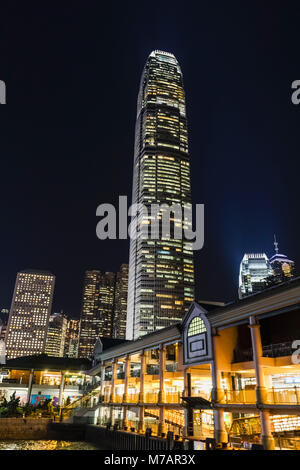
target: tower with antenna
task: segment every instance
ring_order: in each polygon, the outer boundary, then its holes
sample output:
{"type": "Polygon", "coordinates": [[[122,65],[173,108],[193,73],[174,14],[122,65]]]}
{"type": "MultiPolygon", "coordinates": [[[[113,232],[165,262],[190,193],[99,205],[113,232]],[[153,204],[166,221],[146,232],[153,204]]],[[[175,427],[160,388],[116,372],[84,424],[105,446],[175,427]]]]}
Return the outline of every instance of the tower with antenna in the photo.
{"type": "Polygon", "coordinates": [[[294,277],[295,268],[295,264],[293,260],[289,259],[286,255],[279,253],[278,242],[274,233],[274,247],[275,253],[270,259],[270,263],[273,270],[273,277],[275,284],[287,281],[294,277]]]}

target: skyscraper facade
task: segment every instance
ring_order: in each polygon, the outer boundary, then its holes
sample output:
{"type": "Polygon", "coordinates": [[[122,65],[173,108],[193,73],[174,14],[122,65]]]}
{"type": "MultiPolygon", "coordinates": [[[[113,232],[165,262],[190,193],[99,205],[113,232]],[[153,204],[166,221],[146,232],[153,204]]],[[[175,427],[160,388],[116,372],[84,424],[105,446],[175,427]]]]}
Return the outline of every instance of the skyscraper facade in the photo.
{"type": "Polygon", "coordinates": [[[52,315],[50,315],[48,327],[47,338],[46,342],[45,353],[50,356],[59,357],[64,357],[64,351],[66,335],[67,325],[67,318],[64,314],[60,313],[55,313],[52,315]]]}
{"type": "Polygon", "coordinates": [[[270,277],[274,274],[268,258],[265,253],[252,253],[248,254],[245,254],[242,260],[240,265],[239,284],[239,299],[244,297],[255,293],[266,288],[268,285],[270,277]]]}
{"type": "Polygon", "coordinates": [[[290,280],[294,275],[295,269],[295,265],[294,261],[290,260],[286,255],[279,253],[278,243],[275,236],[274,237],[275,254],[270,258],[270,264],[272,268],[273,272],[273,277],[274,283],[279,283],[290,280]]]}
{"type": "MultiPolygon", "coordinates": [[[[179,65],[174,55],[163,51],[153,51],[148,58],[142,75],[138,97],[135,137],[132,204],[143,204],[148,210],[148,216],[137,214],[133,221],[138,226],[151,225],[157,222],[150,215],[150,204],[187,206],[191,208],[190,164],[188,150],[188,137],[185,98],[182,73],[179,65]]],[[[130,241],[130,256],[126,337],[130,340],[170,325],[180,320],[183,316],[194,297],[194,267],[191,243],[184,238],[163,237],[160,231],[156,239],[146,239],[139,235],[130,241]]],[[[183,226],[182,220],[173,215],[171,219],[171,235],[176,225],[183,226]]],[[[162,209],[155,218],[161,221],[162,209]]]]}
{"type": "Polygon", "coordinates": [[[83,291],[82,306],[80,324],[80,329],[79,348],[78,353],[79,357],[88,357],[92,355],[100,324],[98,304],[99,300],[99,289],[101,277],[101,272],[97,270],[89,270],[85,272],[83,291]]]}
{"type": "Polygon", "coordinates": [[[6,350],[8,359],[21,356],[37,355],[45,352],[49,318],[51,310],[55,281],[55,276],[48,272],[31,270],[25,270],[18,273],[15,285],[6,334],[6,350]]]}
{"type": "Polygon", "coordinates": [[[105,337],[113,337],[113,328],[115,297],[115,287],[116,277],[115,273],[110,272],[102,273],[96,269],[85,273],[81,318],[79,346],[79,357],[89,357],[93,355],[94,346],[98,336],[105,337]]]}
{"type": "Polygon", "coordinates": [[[74,358],[78,357],[79,336],[80,320],[74,319],[69,319],[67,325],[66,337],[65,341],[64,356],[67,357],[74,358]]]}
{"type": "Polygon", "coordinates": [[[127,307],[128,285],[128,264],[122,264],[119,271],[116,276],[115,302],[114,320],[113,333],[114,338],[124,339],[126,335],[126,325],[127,307]]]}

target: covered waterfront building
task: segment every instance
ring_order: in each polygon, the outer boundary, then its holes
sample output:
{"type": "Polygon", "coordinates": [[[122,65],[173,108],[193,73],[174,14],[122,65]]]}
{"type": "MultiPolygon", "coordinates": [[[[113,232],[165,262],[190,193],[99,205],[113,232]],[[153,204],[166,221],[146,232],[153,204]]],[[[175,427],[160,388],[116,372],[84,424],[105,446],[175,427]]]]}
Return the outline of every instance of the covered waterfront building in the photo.
{"type": "Polygon", "coordinates": [[[192,303],[189,310],[181,322],[133,341],[127,342],[99,352],[94,366],[89,373],[100,378],[98,407],[91,409],[95,417],[94,422],[103,425],[115,425],[121,429],[143,432],[150,427],[153,434],[164,436],[170,430],[179,438],[197,442],[213,436],[217,443],[238,442],[259,442],[267,449],[293,446],[300,435],[300,352],[297,346],[300,318],[300,277],[290,281],[221,307],[208,304],[192,303]]]}
{"type": "Polygon", "coordinates": [[[84,394],[87,386],[91,381],[91,377],[86,375],[85,371],[91,368],[92,363],[88,359],[66,358],[49,356],[45,354],[34,356],[21,357],[10,359],[0,367],[0,402],[5,397],[8,401],[15,391],[16,398],[20,398],[20,405],[23,406],[27,404],[36,405],[43,402],[47,399],[51,399],[53,406],[62,406],[67,403],[71,403],[81,398],[84,394]]]}

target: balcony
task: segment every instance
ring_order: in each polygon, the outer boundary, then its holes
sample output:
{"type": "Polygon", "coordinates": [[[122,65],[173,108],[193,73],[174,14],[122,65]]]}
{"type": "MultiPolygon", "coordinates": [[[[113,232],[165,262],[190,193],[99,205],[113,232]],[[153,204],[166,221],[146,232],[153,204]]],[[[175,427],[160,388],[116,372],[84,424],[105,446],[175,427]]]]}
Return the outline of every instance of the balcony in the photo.
{"type": "Polygon", "coordinates": [[[139,394],[137,393],[133,394],[128,394],[127,399],[127,403],[138,403],[139,399],[139,394]]]}
{"type": "Polygon", "coordinates": [[[156,403],[158,402],[158,398],[159,394],[158,392],[146,392],[144,396],[144,402],[147,403],[156,403]]]}
{"type": "Polygon", "coordinates": [[[136,378],[140,377],[140,370],[131,370],[130,373],[130,377],[136,377],[136,378]]]}
{"type": "Polygon", "coordinates": [[[123,401],[123,394],[121,395],[115,395],[113,399],[113,402],[116,403],[122,403],[123,401]]]}
{"type": "Polygon", "coordinates": [[[170,364],[166,364],[166,371],[169,372],[176,372],[178,369],[178,363],[168,363],[170,364]]]}
{"type": "Polygon", "coordinates": [[[149,375],[159,375],[159,365],[153,364],[149,364],[147,365],[146,374],[149,375]]]}
{"type": "MultiPolygon", "coordinates": [[[[282,342],[284,343],[279,343],[267,345],[263,346],[263,357],[269,357],[274,358],[278,357],[291,356],[295,350],[292,347],[292,342],[282,342]]],[[[234,351],[234,362],[248,362],[253,361],[253,353],[252,348],[242,351],[234,351]]]]}
{"type": "MultiPolygon", "coordinates": [[[[266,404],[277,405],[300,405],[300,390],[297,386],[292,389],[279,389],[273,388],[267,390],[266,404]]],[[[227,404],[256,404],[256,390],[252,389],[250,390],[244,389],[239,391],[229,390],[224,390],[224,394],[223,399],[220,401],[227,404]]]]}
{"type": "Polygon", "coordinates": [[[165,396],[165,403],[180,403],[181,401],[181,393],[179,392],[176,392],[172,393],[166,393],[165,396]]]}

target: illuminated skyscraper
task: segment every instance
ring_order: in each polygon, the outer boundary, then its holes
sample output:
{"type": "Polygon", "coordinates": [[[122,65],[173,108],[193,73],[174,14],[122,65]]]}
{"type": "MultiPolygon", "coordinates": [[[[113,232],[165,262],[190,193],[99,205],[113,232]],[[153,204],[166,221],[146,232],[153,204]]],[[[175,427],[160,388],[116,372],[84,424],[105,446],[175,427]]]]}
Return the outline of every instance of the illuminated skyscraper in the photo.
{"type": "Polygon", "coordinates": [[[79,345],[78,356],[81,357],[88,357],[92,355],[95,342],[97,338],[100,323],[98,303],[99,299],[99,287],[101,276],[101,272],[97,270],[90,270],[85,272],[83,292],[82,308],[81,312],[79,345]]]}
{"type": "Polygon", "coordinates": [[[268,258],[264,252],[259,254],[245,254],[242,260],[240,265],[239,284],[239,297],[241,298],[257,292],[264,289],[268,286],[269,279],[273,275],[273,271],[268,258]]]}
{"type": "Polygon", "coordinates": [[[128,285],[128,264],[122,264],[120,270],[117,274],[115,294],[115,305],[114,318],[113,337],[120,339],[125,338],[126,332],[126,323],[127,307],[128,285]]]}
{"type": "Polygon", "coordinates": [[[61,313],[55,313],[50,316],[48,328],[46,344],[45,353],[50,356],[59,357],[64,357],[64,351],[66,335],[67,325],[67,317],[61,313]]]}
{"type": "Polygon", "coordinates": [[[110,272],[102,273],[96,270],[92,270],[85,273],[81,320],[79,346],[79,357],[88,357],[92,356],[95,344],[98,336],[105,337],[113,337],[114,302],[115,300],[115,273],[110,272]]]}
{"type": "MultiPolygon", "coordinates": [[[[188,148],[188,137],[184,88],[181,69],[173,54],[157,50],[152,52],[148,58],[142,75],[138,97],[135,139],[132,204],[142,204],[149,210],[150,204],[191,206],[190,167],[188,148]]],[[[126,339],[133,339],[170,325],[180,320],[194,298],[194,275],[193,254],[190,243],[184,239],[168,237],[162,238],[160,230],[158,239],[145,239],[140,236],[130,241],[130,255],[126,339]]],[[[138,215],[132,222],[138,222],[137,226],[148,225],[151,229],[154,219],[138,215]]],[[[171,235],[177,222],[182,228],[182,222],[174,216],[171,220],[171,235]]],[[[155,220],[161,220],[162,210],[155,220]]]]}
{"type": "Polygon", "coordinates": [[[21,356],[25,356],[41,354],[45,352],[46,340],[47,335],[49,318],[51,310],[55,281],[55,276],[48,272],[29,270],[18,272],[10,311],[6,337],[6,350],[8,359],[21,356]]]}
{"type": "Polygon", "coordinates": [[[270,263],[273,270],[273,279],[275,283],[278,283],[286,281],[290,279],[294,276],[295,266],[294,261],[290,260],[285,254],[279,254],[278,243],[274,234],[274,239],[275,253],[270,259],[270,263]]]}
{"type": "Polygon", "coordinates": [[[70,319],[67,324],[66,338],[65,340],[64,357],[77,358],[78,356],[79,334],[80,322],[80,320],[74,319],[70,319]]]}

